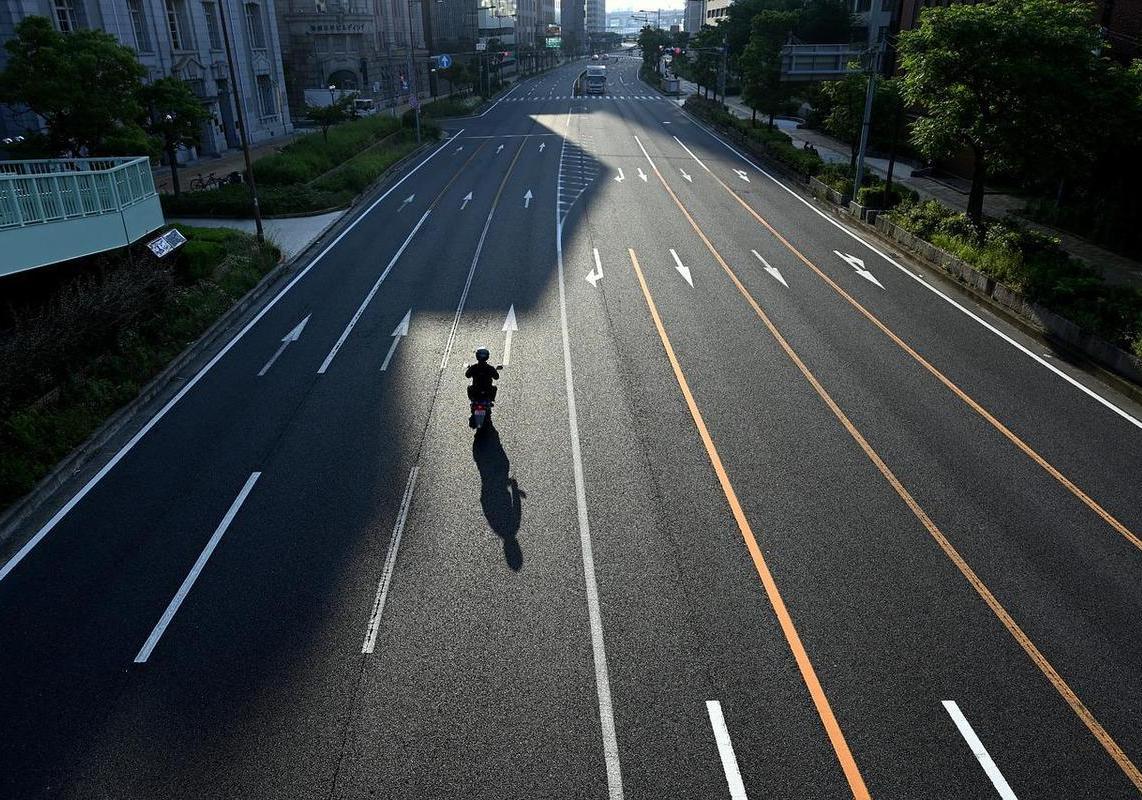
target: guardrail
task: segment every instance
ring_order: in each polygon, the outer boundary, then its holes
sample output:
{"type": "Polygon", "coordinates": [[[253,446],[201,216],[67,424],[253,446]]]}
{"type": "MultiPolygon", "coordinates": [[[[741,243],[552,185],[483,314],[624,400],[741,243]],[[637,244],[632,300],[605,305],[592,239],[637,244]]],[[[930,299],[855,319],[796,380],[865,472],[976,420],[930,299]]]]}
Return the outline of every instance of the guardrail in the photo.
{"type": "Polygon", "coordinates": [[[0,163],[0,229],[116,212],[157,194],[147,157],[128,158],[8,161],[0,163]]]}
{"type": "Polygon", "coordinates": [[[0,161],[0,248],[4,253],[0,276],[127,245],[164,223],[148,157],[61,159],[0,161]]]}

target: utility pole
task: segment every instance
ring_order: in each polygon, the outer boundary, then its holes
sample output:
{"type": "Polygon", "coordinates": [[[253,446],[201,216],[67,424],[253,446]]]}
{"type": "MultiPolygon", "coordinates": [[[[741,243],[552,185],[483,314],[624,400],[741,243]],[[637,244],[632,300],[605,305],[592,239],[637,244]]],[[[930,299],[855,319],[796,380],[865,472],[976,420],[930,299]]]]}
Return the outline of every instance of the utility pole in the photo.
{"type": "Polygon", "coordinates": [[[246,125],[246,120],[240,87],[238,83],[225,10],[226,0],[218,3],[221,25],[231,84],[231,90],[237,112],[240,141],[242,146],[246,171],[246,180],[250,191],[256,229],[256,238],[259,243],[264,243],[264,233],[260,206],[253,172],[246,125]]]}
{"type": "Polygon", "coordinates": [[[417,93],[414,72],[412,17],[412,4],[415,0],[407,0],[408,16],[408,56],[407,60],[408,70],[408,81],[410,96],[410,104],[414,104],[414,114],[417,143],[421,144],[421,134],[419,100],[417,93]]]}
{"type": "Polygon", "coordinates": [[[870,20],[869,30],[870,48],[868,52],[869,66],[868,81],[862,123],[861,134],[853,186],[853,199],[855,199],[862,185],[865,157],[870,131],[872,110],[874,100],[881,48],[878,43],[873,42],[873,27],[870,20]]]}
{"type": "Polygon", "coordinates": [[[724,37],[721,49],[721,57],[718,80],[721,97],[721,101],[723,105],[726,103],[726,86],[728,63],[728,40],[724,37]]]}

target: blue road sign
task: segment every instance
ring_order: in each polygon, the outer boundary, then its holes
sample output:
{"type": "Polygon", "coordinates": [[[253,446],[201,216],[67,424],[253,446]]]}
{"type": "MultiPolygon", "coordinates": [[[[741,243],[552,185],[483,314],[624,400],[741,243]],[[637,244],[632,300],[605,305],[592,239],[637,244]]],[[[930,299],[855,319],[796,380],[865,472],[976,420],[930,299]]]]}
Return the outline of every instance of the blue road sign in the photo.
{"type": "Polygon", "coordinates": [[[437,57],[438,69],[446,69],[450,68],[453,62],[451,56],[447,54],[444,54],[437,57]]]}

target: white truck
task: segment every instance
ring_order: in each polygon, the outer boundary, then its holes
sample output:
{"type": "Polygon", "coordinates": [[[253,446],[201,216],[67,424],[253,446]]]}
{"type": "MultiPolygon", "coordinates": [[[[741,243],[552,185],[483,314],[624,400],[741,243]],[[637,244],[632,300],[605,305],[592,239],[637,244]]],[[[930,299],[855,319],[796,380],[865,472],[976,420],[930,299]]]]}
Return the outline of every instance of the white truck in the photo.
{"type": "Polygon", "coordinates": [[[587,68],[583,78],[582,86],[584,94],[606,94],[607,88],[607,82],[606,67],[602,65],[591,64],[587,68]]]}

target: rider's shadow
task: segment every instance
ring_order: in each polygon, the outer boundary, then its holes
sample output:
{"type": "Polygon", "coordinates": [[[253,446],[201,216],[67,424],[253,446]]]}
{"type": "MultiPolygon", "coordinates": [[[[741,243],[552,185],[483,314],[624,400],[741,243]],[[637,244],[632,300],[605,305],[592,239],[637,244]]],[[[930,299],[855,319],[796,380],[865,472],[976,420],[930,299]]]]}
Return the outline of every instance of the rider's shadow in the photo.
{"type": "Polygon", "coordinates": [[[503,541],[504,557],[509,568],[517,572],[522,568],[523,556],[517,538],[522,516],[522,500],[526,495],[509,472],[510,462],[502,446],[498,431],[487,423],[475,436],[472,447],[473,456],[481,477],[481,506],[490,526],[503,541]]]}

